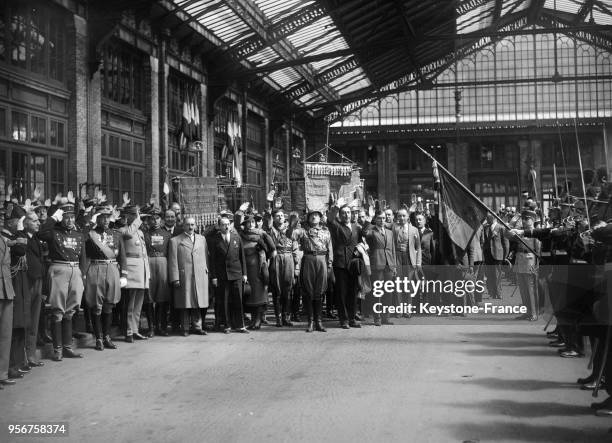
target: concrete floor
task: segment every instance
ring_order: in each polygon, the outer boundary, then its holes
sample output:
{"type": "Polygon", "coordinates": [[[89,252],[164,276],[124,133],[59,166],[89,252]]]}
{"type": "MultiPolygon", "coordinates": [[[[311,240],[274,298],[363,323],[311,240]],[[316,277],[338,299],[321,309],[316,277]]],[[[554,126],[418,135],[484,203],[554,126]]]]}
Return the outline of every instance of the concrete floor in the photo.
{"type": "MultiPolygon", "coordinates": [[[[19,421],[68,421],[70,436],[56,441],[93,442],[155,442],[314,441],[493,442],[508,441],[612,441],[612,419],[595,417],[589,407],[592,394],[580,391],[574,383],[577,377],[586,375],[586,359],[565,360],[556,356],[556,350],[547,347],[541,323],[502,321],[493,324],[475,325],[467,319],[453,317],[429,326],[426,319],[399,321],[417,323],[346,331],[329,322],[329,332],[306,334],[301,328],[278,330],[272,325],[250,335],[213,333],[207,336],[161,337],[131,345],[118,340],[119,349],[100,352],[84,348],[84,360],[45,361],[44,368],[35,368],[24,379],[0,392],[0,423],[19,421]]],[[[37,441],[24,438],[9,439],[3,427],[0,441],[37,441]]]]}

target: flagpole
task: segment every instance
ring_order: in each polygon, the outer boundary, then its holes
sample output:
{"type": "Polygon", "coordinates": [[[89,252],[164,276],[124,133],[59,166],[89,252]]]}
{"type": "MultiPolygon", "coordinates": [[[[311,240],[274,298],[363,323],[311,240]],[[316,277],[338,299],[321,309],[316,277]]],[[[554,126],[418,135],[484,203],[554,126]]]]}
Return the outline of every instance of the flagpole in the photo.
{"type": "MultiPolygon", "coordinates": [[[[505,227],[509,232],[511,229],[503,219],[502,219],[493,211],[486,205],[474,194],[449,171],[442,165],[430,154],[421,147],[415,142],[414,145],[418,148],[427,156],[433,161],[437,164],[437,166],[445,172],[466,192],[473,198],[477,201],[505,227]]],[[[541,256],[535,252],[520,236],[516,235],[515,236],[522,244],[539,258],[541,256]]]]}

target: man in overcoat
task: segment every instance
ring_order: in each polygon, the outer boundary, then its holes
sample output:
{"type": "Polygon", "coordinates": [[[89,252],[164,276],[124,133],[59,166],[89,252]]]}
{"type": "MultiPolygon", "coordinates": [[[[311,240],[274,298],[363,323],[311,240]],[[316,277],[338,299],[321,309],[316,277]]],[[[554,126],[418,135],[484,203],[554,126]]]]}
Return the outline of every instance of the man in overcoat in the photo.
{"type": "Polygon", "coordinates": [[[182,314],[183,335],[188,336],[190,322],[194,333],[206,336],[201,315],[209,306],[208,281],[209,272],[208,267],[208,248],[205,237],[195,232],[195,218],[187,217],[184,221],[182,234],[174,237],[170,240],[168,256],[168,278],[174,289],[174,305],[182,314]]]}

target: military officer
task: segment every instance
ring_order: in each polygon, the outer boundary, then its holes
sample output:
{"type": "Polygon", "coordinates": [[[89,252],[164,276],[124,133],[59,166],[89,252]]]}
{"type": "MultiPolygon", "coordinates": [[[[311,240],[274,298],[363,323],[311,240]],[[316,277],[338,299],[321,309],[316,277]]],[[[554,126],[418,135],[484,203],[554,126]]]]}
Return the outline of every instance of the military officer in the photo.
{"type": "Polygon", "coordinates": [[[277,254],[270,261],[270,280],[273,297],[274,309],[277,327],[286,326],[293,326],[290,319],[291,309],[292,288],[294,280],[299,274],[299,264],[298,247],[297,242],[293,239],[288,231],[289,226],[285,219],[285,213],[280,209],[273,211],[273,225],[269,232],[275,246],[277,254]]]}
{"type": "Polygon", "coordinates": [[[154,331],[159,335],[168,336],[167,328],[169,305],[171,294],[168,279],[168,262],[167,262],[169,243],[172,235],[169,231],[161,227],[161,211],[159,207],[154,207],[150,212],[151,216],[149,220],[150,225],[149,229],[145,234],[145,240],[151,273],[149,285],[149,293],[152,300],[155,304],[155,310],[154,331]]]}
{"type": "Polygon", "coordinates": [[[101,351],[105,349],[116,349],[116,345],[112,342],[111,337],[112,312],[115,305],[121,298],[119,270],[117,260],[119,244],[118,234],[109,228],[112,211],[109,207],[97,207],[92,218],[96,225],[86,236],[85,248],[89,264],[86,275],[85,296],[87,304],[91,311],[93,331],[96,341],[95,349],[101,351]]]}
{"type": "Polygon", "coordinates": [[[143,233],[140,229],[142,222],[137,206],[127,206],[124,210],[126,217],[126,225],[120,229],[120,249],[119,260],[121,271],[121,278],[125,278],[124,285],[127,291],[127,321],[126,342],[133,343],[134,338],[141,340],[147,339],[138,331],[145,289],[149,288],[150,271],[148,257],[143,233]]]}
{"type": "MultiPolygon", "coordinates": [[[[300,266],[300,282],[304,306],[308,316],[308,324],[306,332],[311,332],[315,329],[321,332],[327,332],[322,323],[322,298],[327,288],[328,280],[328,275],[332,270],[332,265],[334,253],[330,232],[326,226],[319,224],[323,214],[319,211],[310,211],[307,216],[308,226],[300,234],[297,240],[304,254],[300,266]]],[[[351,215],[347,213],[347,219],[351,215]]]]}
{"type": "Polygon", "coordinates": [[[75,228],[75,208],[73,202],[67,202],[60,206],[40,229],[39,237],[48,244],[50,264],[48,274],[50,288],[49,302],[51,306],[53,321],[53,332],[54,361],[61,361],[63,357],[74,358],[81,358],[83,355],[72,350],[72,318],[81,302],[84,288],[83,279],[83,271],[85,263],[84,235],[75,228]]]}

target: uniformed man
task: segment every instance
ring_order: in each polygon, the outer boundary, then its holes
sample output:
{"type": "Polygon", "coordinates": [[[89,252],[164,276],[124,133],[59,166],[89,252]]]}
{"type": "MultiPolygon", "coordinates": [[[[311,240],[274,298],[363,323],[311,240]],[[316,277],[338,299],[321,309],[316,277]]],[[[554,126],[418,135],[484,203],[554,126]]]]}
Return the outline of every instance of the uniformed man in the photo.
{"type": "Polygon", "coordinates": [[[167,327],[168,323],[169,305],[171,298],[171,292],[168,280],[168,262],[167,262],[169,242],[173,235],[167,230],[162,228],[161,223],[161,209],[155,206],[150,212],[149,229],[145,235],[145,240],[151,273],[149,285],[149,293],[152,300],[155,304],[155,312],[154,329],[156,334],[163,336],[168,336],[167,327]]]}
{"type": "MultiPolygon", "coordinates": [[[[536,298],[536,286],[538,271],[538,258],[540,254],[541,244],[539,240],[531,238],[520,242],[516,239],[511,242],[510,251],[515,257],[515,263],[514,268],[523,304],[527,309],[527,313],[516,318],[522,320],[536,321],[538,317],[536,298]],[[523,245],[524,241],[528,246],[523,245]]],[[[521,216],[524,230],[532,230],[534,227],[534,221],[536,217],[536,212],[529,209],[522,210],[521,216]]]]}
{"type": "MultiPolygon", "coordinates": [[[[322,213],[318,211],[310,211],[307,216],[308,227],[304,229],[297,240],[304,254],[300,266],[300,282],[304,306],[308,316],[308,323],[306,333],[315,330],[322,332],[327,332],[322,323],[322,298],[327,288],[328,280],[328,275],[332,270],[332,266],[334,254],[330,232],[327,227],[320,224],[322,213]]],[[[346,212],[347,222],[350,217],[350,213],[346,212]]]]}
{"type": "Polygon", "coordinates": [[[48,244],[50,264],[48,271],[48,275],[50,287],[49,302],[51,306],[53,321],[53,335],[54,361],[61,361],[63,357],[74,358],[81,358],[83,355],[72,350],[72,318],[81,302],[84,288],[83,279],[83,271],[85,264],[84,237],[82,233],[77,230],[75,224],[75,208],[73,202],[66,202],[59,207],[41,228],[38,236],[48,244]]]}
{"type": "Polygon", "coordinates": [[[85,249],[89,264],[86,276],[85,297],[91,313],[93,330],[96,342],[95,349],[101,352],[105,349],[117,349],[111,338],[112,310],[121,298],[119,269],[117,259],[119,252],[119,235],[108,227],[112,210],[107,207],[97,207],[92,218],[96,226],[86,235],[85,249]]]}
{"type": "Polygon", "coordinates": [[[133,343],[134,339],[142,340],[147,339],[139,331],[140,316],[144,297],[144,290],[149,288],[150,271],[146,245],[143,232],[139,229],[142,223],[137,206],[129,206],[124,209],[126,216],[126,226],[120,229],[120,259],[121,277],[126,279],[124,285],[127,291],[127,321],[126,342],[133,343]]]}
{"type": "Polygon", "coordinates": [[[285,219],[285,213],[280,209],[273,211],[273,225],[269,233],[274,243],[277,254],[270,261],[270,280],[273,297],[274,309],[277,327],[288,326],[294,326],[290,319],[291,313],[292,288],[294,280],[299,276],[299,264],[298,245],[288,232],[289,226],[285,219]]]}

